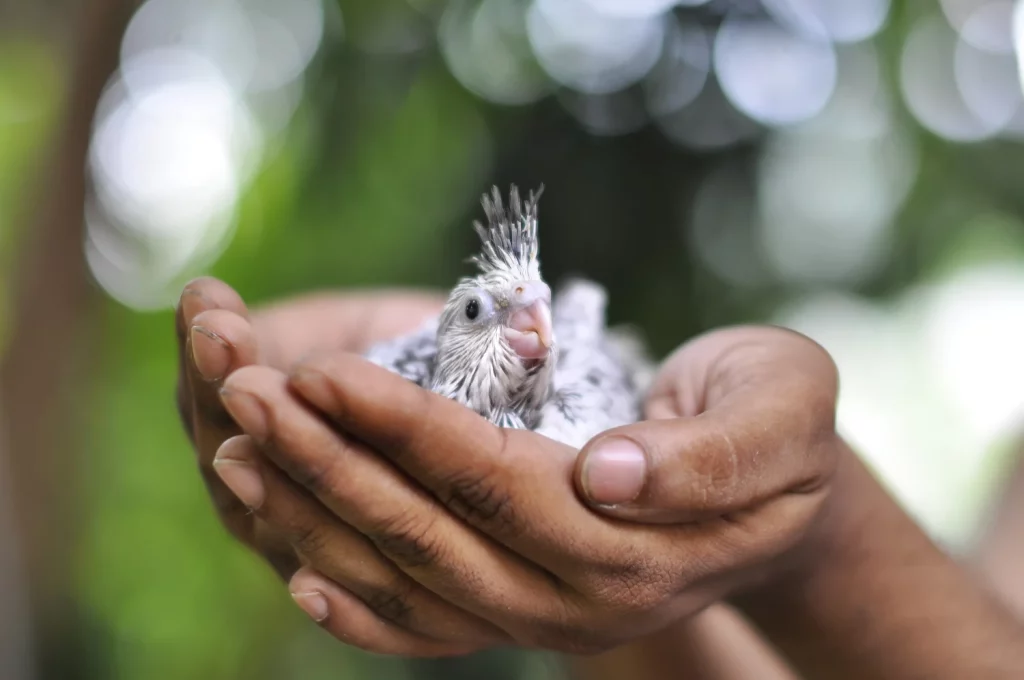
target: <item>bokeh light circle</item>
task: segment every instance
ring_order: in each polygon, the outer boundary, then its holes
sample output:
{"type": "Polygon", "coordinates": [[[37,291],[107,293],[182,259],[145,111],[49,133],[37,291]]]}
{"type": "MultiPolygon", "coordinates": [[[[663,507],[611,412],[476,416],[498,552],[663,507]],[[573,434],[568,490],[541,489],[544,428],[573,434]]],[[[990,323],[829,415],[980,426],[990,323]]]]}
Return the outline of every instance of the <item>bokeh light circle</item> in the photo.
{"type": "Polygon", "coordinates": [[[665,19],[661,16],[617,16],[601,12],[585,0],[534,0],[527,13],[527,30],[530,42],[541,65],[553,79],[570,88],[590,94],[608,94],[622,89],[642,79],[654,65],[660,56],[665,32],[665,19]]]}
{"type": "Polygon", "coordinates": [[[714,65],[724,92],[731,102],[748,116],[765,124],[775,126],[789,125],[812,118],[825,107],[834,89],[836,80],[836,54],[831,43],[796,35],[773,22],[734,16],[723,23],[714,43],[714,65]]]}

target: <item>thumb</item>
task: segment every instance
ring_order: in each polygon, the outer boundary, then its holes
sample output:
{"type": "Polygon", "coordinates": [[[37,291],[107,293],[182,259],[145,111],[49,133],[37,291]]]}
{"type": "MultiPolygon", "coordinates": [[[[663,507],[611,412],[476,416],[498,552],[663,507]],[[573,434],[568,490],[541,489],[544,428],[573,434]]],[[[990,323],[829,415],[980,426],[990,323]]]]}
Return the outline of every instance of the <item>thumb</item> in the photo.
{"type": "Polygon", "coordinates": [[[800,409],[787,409],[785,399],[746,399],[691,417],[678,417],[650,420],[610,430],[589,441],[576,460],[575,481],[579,493],[597,512],[617,518],[648,523],[673,523],[697,521],[750,509],[783,494],[815,491],[823,485],[829,468],[829,432],[834,433],[827,405],[821,410],[821,424],[805,400],[800,409]]]}

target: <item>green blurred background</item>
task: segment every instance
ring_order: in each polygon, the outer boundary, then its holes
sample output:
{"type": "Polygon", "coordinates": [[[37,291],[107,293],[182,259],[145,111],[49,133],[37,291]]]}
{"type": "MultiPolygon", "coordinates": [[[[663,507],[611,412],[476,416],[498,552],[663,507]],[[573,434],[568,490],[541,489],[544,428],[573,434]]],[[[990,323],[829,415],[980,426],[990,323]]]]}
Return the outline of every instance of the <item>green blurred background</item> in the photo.
{"type": "Polygon", "coordinates": [[[269,569],[227,537],[208,503],[172,402],[176,362],[171,309],[184,282],[205,272],[225,279],[252,304],[314,289],[398,285],[447,287],[465,270],[481,193],[493,186],[547,187],[541,203],[542,262],[548,279],[581,273],[609,287],[611,320],[639,324],[659,356],[706,328],[741,322],[781,323],[810,334],[834,353],[843,374],[839,424],[914,516],[951,551],[968,550],[997,493],[1024,405],[1024,209],[1024,106],[1018,64],[1022,35],[1014,1],[946,0],[940,3],[806,0],[145,0],[0,2],[0,338],[4,418],[0,426],[0,677],[73,679],[557,678],[558,659],[503,651],[461,661],[406,663],[347,650],[307,621],[269,569]]]}

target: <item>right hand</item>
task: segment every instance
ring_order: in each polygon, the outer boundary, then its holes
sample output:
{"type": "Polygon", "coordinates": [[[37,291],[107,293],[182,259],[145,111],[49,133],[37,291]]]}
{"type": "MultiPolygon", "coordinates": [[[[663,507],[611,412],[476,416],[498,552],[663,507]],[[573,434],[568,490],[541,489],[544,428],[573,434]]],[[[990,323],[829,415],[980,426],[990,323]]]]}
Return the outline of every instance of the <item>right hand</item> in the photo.
{"type": "Polygon", "coordinates": [[[214,278],[199,278],[185,286],[176,311],[176,332],[179,354],[176,400],[180,417],[197,455],[200,472],[222,523],[236,537],[266,558],[283,579],[289,579],[301,564],[290,544],[237,500],[213,470],[214,455],[224,441],[242,432],[221,404],[218,393],[226,377],[243,366],[264,365],[283,370],[310,353],[334,349],[361,353],[377,342],[411,331],[442,308],[443,296],[437,293],[394,290],[312,295],[273,305],[250,314],[243,300],[230,286],[214,278]]]}

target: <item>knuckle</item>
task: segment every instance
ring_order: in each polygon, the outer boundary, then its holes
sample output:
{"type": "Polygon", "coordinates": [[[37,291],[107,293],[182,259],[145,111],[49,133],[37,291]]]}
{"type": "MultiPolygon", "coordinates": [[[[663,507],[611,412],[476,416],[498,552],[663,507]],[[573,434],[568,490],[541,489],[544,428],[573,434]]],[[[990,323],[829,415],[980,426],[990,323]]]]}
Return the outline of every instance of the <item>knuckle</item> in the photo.
{"type": "Polygon", "coordinates": [[[461,470],[449,476],[444,482],[447,490],[443,500],[446,506],[455,514],[469,522],[485,527],[491,532],[506,538],[518,535],[521,531],[521,525],[512,499],[498,471],[485,472],[477,470],[461,470]]]}
{"type": "Polygon", "coordinates": [[[292,526],[289,531],[291,542],[297,551],[308,556],[315,556],[323,553],[329,541],[328,537],[321,525],[311,523],[300,525],[292,526]]]}
{"type": "Polygon", "coordinates": [[[504,536],[516,533],[517,522],[516,513],[510,498],[495,481],[484,475],[460,474],[449,480],[449,487],[446,505],[455,513],[468,521],[485,526],[504,536]]]}
{"type": "Polygon", "coordinates": [[[392,583],[381,587],[371,586],[364,586],[359,589],[358,596],[368,608],[381,618],[392,622],[398,625],[405,625],[411,617],[413,609],[409,601],[412,589],[411,584],[403,579],[394,579],[392,583]]]}
{"type": "Polygon", "coordinates": [[[378,549],[400,567],[407,568],[415,568],[439,563],[443,557],[440,537],[433,531],[434,520],[422,518],[411,513],[407,512],[397,514],[379,522],[377,527],[367,535],[378,549]]]}
{"type": "Polygon", "coordinates": [[[307,461],[296,462],[289,459],[287,473],[299,485],[315,495],[332,494],[343,478],[340,463],[345,457],[341,455],[323,455],[307,461]]]}

